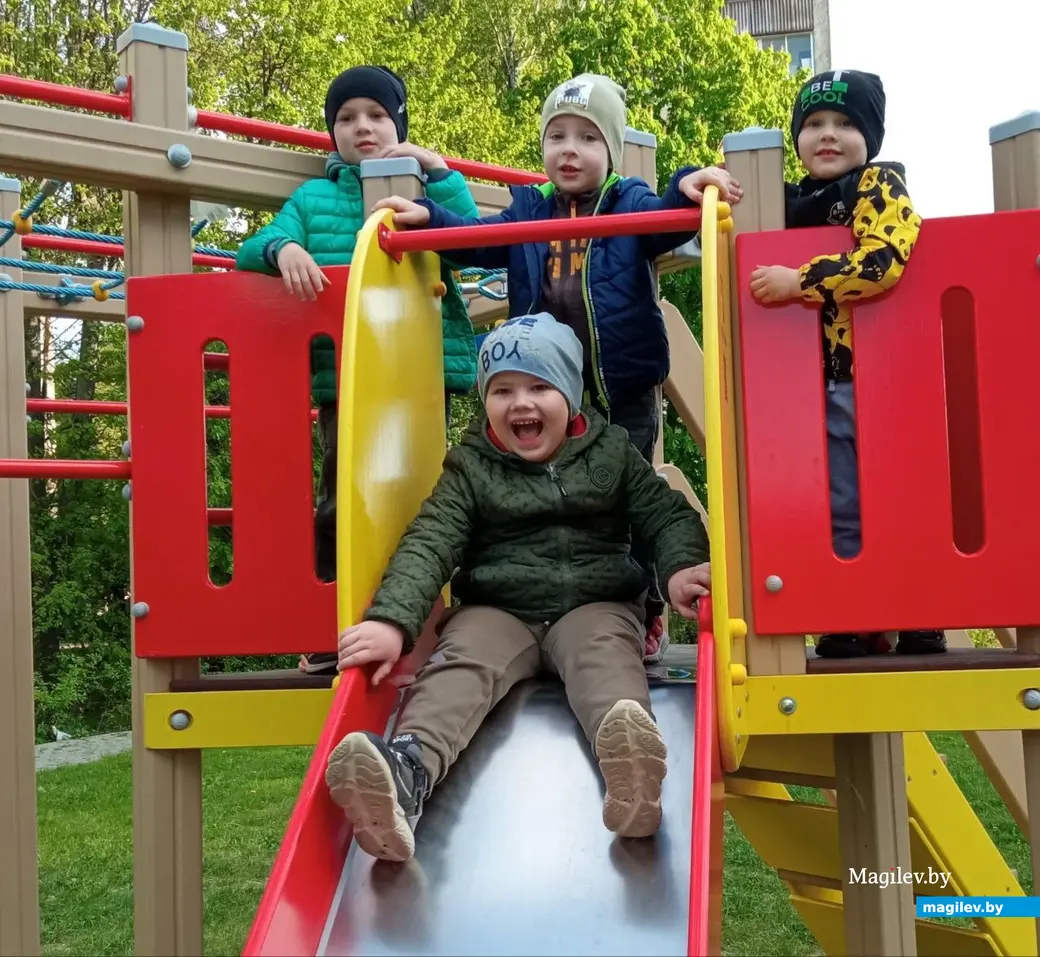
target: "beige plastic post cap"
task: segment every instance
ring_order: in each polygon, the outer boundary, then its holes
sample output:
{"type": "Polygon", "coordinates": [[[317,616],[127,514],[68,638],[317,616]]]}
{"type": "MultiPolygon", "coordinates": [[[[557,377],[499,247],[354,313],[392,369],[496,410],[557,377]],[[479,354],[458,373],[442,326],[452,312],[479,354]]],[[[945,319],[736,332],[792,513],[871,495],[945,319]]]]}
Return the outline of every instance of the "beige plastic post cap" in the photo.
{"type": "Polygon", "coordinates": [[[759,127],[749,127],[742,131],[726,134],[722,142],[723,153],[729,153],[778,148],[783,148],[784,143],[782,131],[777,129],[767,129],[759,127]]]}
{"type": "Polygon", "coordinates": [[[1040,111],[1025,111],[1012,119],[993,126],[989,131],[989,144],[993,145],[1026,133],[1040,130],[1040,111]]]}
{"type": "Polygon", "coordinates": [[[624,138],[624,143],[649,147],[657,149],[657,139],[654,134],[644,131],[639,130],[626,126],[624,138]]]}
{"type": "Polygon", "coordinates": [[[418,160],[414,156],[377,159],[362,159],[360,166],[361,179],[406,176],[414,176],[421,180],[425,180],[422,168],[418,160]]]}
{"type": "Polygon", "coordinates": [[[19,180],[11,178],[0,176],[0,192],[4,192],[21,193],[21,184],[19,180]]]}
{"type": "Polygon", "coordinates": [[[156,46],[165,47],[186,51],[188,50],[188,38],[184,33],[162,27],[152,23],[134,23],[123,32],[117,40],[117,55],[133,42],[145,42],[156,46]]]}

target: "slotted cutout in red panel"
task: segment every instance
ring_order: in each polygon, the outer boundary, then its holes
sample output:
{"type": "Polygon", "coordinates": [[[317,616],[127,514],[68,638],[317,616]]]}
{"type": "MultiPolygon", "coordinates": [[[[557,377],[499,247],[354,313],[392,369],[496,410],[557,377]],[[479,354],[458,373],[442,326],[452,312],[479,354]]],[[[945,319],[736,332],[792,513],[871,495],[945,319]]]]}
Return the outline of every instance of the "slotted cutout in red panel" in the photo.
{"type": "Polygon", "coordinates": [[[129,333],[128,360],[132,476],[133,601],[148,604],[148,614],[136,621],[136,654],[142,657],[177,657],[331,651],[336,647],[335,585],[319,582],[314,569],[312,432],[310,382],[310,340],[316,334],[325,333],[340,343],[348,268],[326,269],[331,282],[316,302],[301,302],[287,294],[280,279],[249,273],[162,276],[133,279],[128,284],[127,312],[145,319],[143,330],[129,333]],[[233,386],[231,394],[234,575],[229,583],[219,589],[209,581],[203,398],[203,351],[213,339],[227,343],[233,386]]]}
{"type": "Polygon", "coordinates": [[[799,266],[814,256],[850,248],[850,230],[831,228],[741,235],[736,244],[745,410],[752,597],[756,631],[763,634],[1027,625],[1040,622],[1040,590],[1036,586],[1037,548],[1040,541],[1040,499],[1036,492],[1040,455],[1040,395],[1032,362],[1040,353],[1040,210],[926,221],[902,280],[892,291],[856,306],[853,326],[863,551],[848,562],[834,556],[831,538],[819,312],[813,305],[759,306],[748,290],[748,276],[760,263],[799,266]],[[783,587],[772,593],[764,587],[768,576],[779,575],[783,587]]]}

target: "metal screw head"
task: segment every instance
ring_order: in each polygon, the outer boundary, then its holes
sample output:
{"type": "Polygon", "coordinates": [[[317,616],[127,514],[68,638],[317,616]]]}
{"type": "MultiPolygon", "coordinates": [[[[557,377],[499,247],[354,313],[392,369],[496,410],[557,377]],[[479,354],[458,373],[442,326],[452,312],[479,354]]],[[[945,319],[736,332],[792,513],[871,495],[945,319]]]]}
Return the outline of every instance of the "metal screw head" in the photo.
{"type": "Polygon", "coordinates": [[[188,106],[188,124],[191,129],[197,126],[198,118],[198,112],[197,108],[193,106],[188,106]]]}
{"type": "Polygon", "coordinates": [[[145,602],[134,602],[131,607],[131,613],[134,618],[144,618],[149,612],[149,605],[145,602]]]}
{"type": "Polygon", "coordinates": [[[190,725],[192,721],[192,716],[187,711],[179,710],[172,713],[169,718],[169,723],[172,728],[177,731],[186,730],[190,725]]]}
{"type": "Polygon", "coordinates": [[[131,501],[132,497],[132,488],[129,482],[122,487],[122,497],[127,501],[131,501]]]}
{"type": "Polygon", "coordinates": [[[27,380],[25,383],[25,393],[26,395],[30,394],[31,390],[31,386],[29,382],[27,380]]]}
{"type": "Polygon", "coordinates": [[[115,78],[114,87],[117,92],[121,94],[127,92],[129,88],[129,78],[125,75],[119,75],[115,78]]]}
{"type": "Polygon", "coordinates": [[[141,331],[144,327],[145,323],[142,317],[134,315],[126,317],[126,325],[129,331],[134,332],[141,331]]]}
{"type": "Polygon", "coordinates": [[[31,414],[26,414],[26,421],[27,423],[31,423],[33,421],[32,416],[31,414]]]}
{"type": "Polygon", "coordinates": [[[789,715],[793,714],[795,712],[797,705],[795,699],[788,697],[783,697],[779,703],[779,709],[782,714],[789,715]]]}
{"type": "Polygon", "coordinates": [[[765,581],[766,590],[772,593],[777,593],[783,588],[783,580],[777,575],[768,575],[765,581]]]}
{"type": "Polygon", "coordinates": [[[192,158],[190,149],[185,144],[172,144],[167,151],[167,157],[170,164],[176,168],[181,169],[185,168],[190,165],[192,158]]]}
{"type": "Polygon", "coordinates": [[[131,451],[131,444],[129,440],[125,440],[122,444],[121,449],[121,454],[125,457],[129,458],[131,451]]]}
{"type": "Polygon", "coordinates": [[[1023,703],[1028,710],[1040,710],[1040,690],[1031,688],[1026,690],[1023,695],[1023,703]]]}

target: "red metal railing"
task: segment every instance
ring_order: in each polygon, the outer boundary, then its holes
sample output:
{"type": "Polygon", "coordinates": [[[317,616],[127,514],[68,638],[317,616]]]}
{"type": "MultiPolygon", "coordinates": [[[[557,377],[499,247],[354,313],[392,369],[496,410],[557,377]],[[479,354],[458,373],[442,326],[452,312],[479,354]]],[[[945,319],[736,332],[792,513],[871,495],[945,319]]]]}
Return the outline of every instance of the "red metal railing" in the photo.
{"type": "Polygon", "coordinates": [[[0,459],[0,478],[51,479],[67,478],[72,479],[130,479],[131,465],[130,460],[69,460],[47,459],[0,459]]]}
{"type": "MultiPolygon", "coordinates": [[[[26,409],[28,413],[43,414],[77,414],[119,416],[127,415],[129,403],[121,401],[92,400],[48,399],[26,399],[26,409]]],[[[207,405],[204,410],[206,418],[230,418],[230,406],[213,406],[207,405]]],[[[311,413],[312,420],[318,420],[318,411],[314,408],[311,413]]],[[[207,356],[222,354],[206,354],[207,356]]],[[[228,363],[224,363],[225,369],[228,363]]]]}
{"type": "Polygon", "coordinates": [[[131,115],[131,98],[127,95],[103,93],[82,88],[29,79],[9,74],[0,74],[0,94],[24,99],[35,100],[52,104],[73,107],[126,117],[131,115]]]}
{"type": "MultiPolygon", "coordinates": [[[[32,233],[21,237],[22,247],[57,250],[117,258],[124,257],[125,248],[123,243],[112,243],[68,237],[53,236],[36,233],[32,233]]],[[[201,253],[192,253],[193,264],[231,270],[235,265],[234,259],[201,253]]]]}
{"type": "Polygon", "coordinates": [[[598,238],[607,236],[696,231],[700,228],[701,212],[699,208],[677,210],[662,210],[643,213],[612,214],[590,217],[412,230],[395,232],[383,227],[380,232],[380,246],[388,253],[396,256],[406,252],[449,250],[475,246],[486,247],[582,238],[598,238]]]}
{"type": "MultiPolygon", "coordinates": [[[[24,78],[9,74],[0,74],[0,94],[65,106],[76,107],[126,117],[131,116],[132,102],[128,95],[102,93],[86,89],[24,78]]],[[[197,110],[196,128],[266,140],[275,143],[300,146],[325,152],[330,146],[328,135],[323,132],[207,110],[197,110]]],[[[541,184],[548,180],[544,174],[467,160],[445,157],[446,165],[466,176],[511,185],[541,184]]]]}
{"type": "MultiPolygon", "coordinates": [[[[301,146],[321,151],[328,151],[330,144],[328,133],[205,110],[198,110],[196,126],[200,128],[263,139],[273,142],[301,146]]],[[[547,181],[547,177],[543,174],[474,161],[444,157],[447,166],[469,177],[513,185],[536,185],[547,181]]]]}

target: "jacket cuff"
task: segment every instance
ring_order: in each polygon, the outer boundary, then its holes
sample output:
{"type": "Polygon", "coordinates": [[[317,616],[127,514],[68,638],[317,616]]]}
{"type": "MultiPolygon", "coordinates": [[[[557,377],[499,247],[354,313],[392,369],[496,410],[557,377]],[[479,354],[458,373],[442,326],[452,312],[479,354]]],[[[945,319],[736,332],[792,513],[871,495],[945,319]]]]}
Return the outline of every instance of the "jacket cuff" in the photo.
{"type": "Polygon", "coordinates": [[[682,167],[674,173],[662,197],[665,204],[668,208],[693,208],[697,205],[682,193],[679,187],[679,183],[686,175],[699,171],[701,167],[691,165],[682,167]]]}
{"type": "Polygon", "coordinates": [[[455,170],[446,167],[444,168],[437,168],[427,171],[426,176],[427,183],[439,183],[449,178],[454,174],[459,175],[455,170]]]}
{"type": "Polygon", "coordinates": [[[277,256],[281,249],[292,241],[286,237],[280,237],[280,238],[272,240],[266,244],[263,250],[263,258],[267,265],[275,271],[279,271],[277,260],[277,256]]]}

